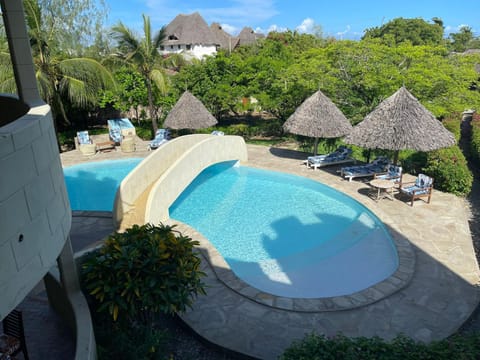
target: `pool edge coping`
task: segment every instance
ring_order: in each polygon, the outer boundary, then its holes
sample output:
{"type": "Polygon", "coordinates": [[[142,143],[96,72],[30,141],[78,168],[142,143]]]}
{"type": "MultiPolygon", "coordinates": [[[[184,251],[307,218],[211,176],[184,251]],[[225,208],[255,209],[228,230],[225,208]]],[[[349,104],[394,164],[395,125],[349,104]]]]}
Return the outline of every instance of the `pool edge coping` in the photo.
{"type": "Polygon", "coordinates": [[[208,239],[195,229],[187,224],[176,220],[170,219],[179,231],[195,240],[200,244],[197,248],[209,265],[219,281],[236,293],[260,304],[283,310],[298,312],[327,312],[353,309],[371,304],[381,300],[399,291],[408,285],[413,277],[416,260],[414,251],[410,242],[399,235],[389,233],[398,255],[398,266],[394,273],[387,278],[363,290],[347,295],[319,298],[296,298],[284,297],[264,292],[246,283],[235,274],[223,257],[208,239]]]}

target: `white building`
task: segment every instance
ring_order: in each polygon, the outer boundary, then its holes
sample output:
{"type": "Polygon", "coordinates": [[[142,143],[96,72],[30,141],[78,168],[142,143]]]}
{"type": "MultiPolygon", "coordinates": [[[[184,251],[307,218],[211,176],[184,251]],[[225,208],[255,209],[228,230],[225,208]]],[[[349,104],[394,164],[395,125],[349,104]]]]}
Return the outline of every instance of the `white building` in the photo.
{"type": "Polygon", "coordinates": [[[232,36],[223,30],[220,24],[216,23],[212,23],[210,27],[208,25],[198,12],[188,15],[181,14],[176,16],[174,20],[166,26],[165,30],[166,34],[166,39],[158,51],[164,55],[175,53],[180,53],[184,55],[201,59],[205,56],[210,56],[216,54],[217,50],[221,48],[231,51],[236,47],[242,45],[254,44],[258,39],[263,38],[263,34],[255,33],[251,28],[245,27],[236,38],[232,36]]]}
{"type": "Polygon", "coordinates": [[[216,54],[217,50],[220,45],[215,35],[198,12],[188,15],[179,14],[165,29],[166,33],[166,39],[159,50],[161,54],[181,53],[186,55],[190,55],[201,60],[204,56],[208,56],[216,54]]]}

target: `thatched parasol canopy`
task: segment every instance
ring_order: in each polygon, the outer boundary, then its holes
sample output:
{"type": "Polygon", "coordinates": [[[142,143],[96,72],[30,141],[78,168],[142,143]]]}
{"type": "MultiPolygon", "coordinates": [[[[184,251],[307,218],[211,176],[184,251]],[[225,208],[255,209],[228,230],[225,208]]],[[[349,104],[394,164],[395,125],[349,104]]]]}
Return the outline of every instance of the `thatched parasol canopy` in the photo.
{"type": "Polygon", "coordinates": [[[456,141],[452,133],[447,130],[406,88],[402,86],[398,91],[378,105],[372,112],[367,115],[363,121],[354,127],[352,131],[345,139],[347,143],[370,149],[403,150],[429,151],[454,145],[456,141]]]}
{"type": "Polygon", "coordinates": [[[185,91],[167,116],[164,122],[164,127],[174,129],[200,129],[213,126],[218,123],[215,118],[197,98],[188,91],[185,91]]]}
{"type": "Polygon", "coordinates": [[[335,138],[345,136],[352,130],[352,126],[349,121],[331,100],[319,90],[304,101],[286,121],[283,126],[284,130],[291,133],[315,138],[314,154],[317,150],[318,138],[335,138]]]}

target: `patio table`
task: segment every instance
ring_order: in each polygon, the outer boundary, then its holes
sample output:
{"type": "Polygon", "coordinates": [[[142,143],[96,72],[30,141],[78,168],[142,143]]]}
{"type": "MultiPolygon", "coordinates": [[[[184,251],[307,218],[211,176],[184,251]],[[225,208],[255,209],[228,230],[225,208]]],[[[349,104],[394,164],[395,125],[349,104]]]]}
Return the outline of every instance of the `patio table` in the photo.
{"type": "Polygon", "coordinates": [[[384,198],[387,198],[391,200],[394,200],[393,193],[393,189],[396,183],[392,180],[379,179],[375,179],[370,181],[370,185],[377,190],[376,192],[375,201],[377,201],[384,198]]]}

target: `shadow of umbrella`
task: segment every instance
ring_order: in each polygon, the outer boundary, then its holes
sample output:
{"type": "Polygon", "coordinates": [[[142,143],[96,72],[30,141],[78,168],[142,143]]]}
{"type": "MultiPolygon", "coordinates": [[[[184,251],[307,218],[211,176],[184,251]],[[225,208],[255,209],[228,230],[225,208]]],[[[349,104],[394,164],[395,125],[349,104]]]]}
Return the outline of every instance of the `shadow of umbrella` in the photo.
{"type": "Polygon", "coordinates": [[[317,155],[318,138],[337,138],[342,137],[350,133],[352,126],[349,121],[333,102],[319,90],[305,100],[286,121],[283,126],[284,130],[291,133],[315,138],[314,151],[314,155],[317,155]]]}
{"type": "Polygon", "coordinates": [[[426,152],[455,145],[456,141],[453,134],[448,131],[434,115],[423,106],[403,85],[398,91],[382,102],[357,125],[353,129],[344,139],[346,143],[369,149],[395,150],[394,165],[398,160],[398,154],[400,150],[412,150],[426,152]]]}

